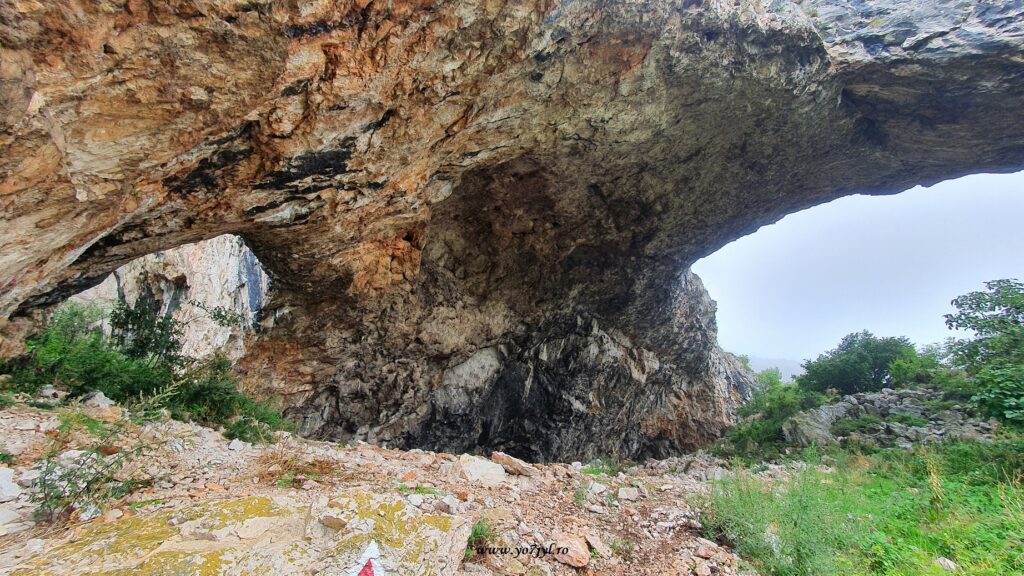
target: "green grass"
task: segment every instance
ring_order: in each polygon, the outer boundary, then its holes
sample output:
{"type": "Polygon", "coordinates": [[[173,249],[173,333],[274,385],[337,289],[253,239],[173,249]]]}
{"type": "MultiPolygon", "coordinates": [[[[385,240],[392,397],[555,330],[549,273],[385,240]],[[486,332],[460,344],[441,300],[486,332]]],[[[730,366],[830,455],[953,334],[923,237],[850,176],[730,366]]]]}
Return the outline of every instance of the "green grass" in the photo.
{"type": "Polygon", "coordinates": [[[632,541],[625,539],[616,539],[612,538],[609,543],[609,547],[615,555],[621,557],[624,561],[628,562],[632,560],[632,555],[635,549],[635,545],[632,541]]]}
{"type": "Polygon", "coordinates": [[[410,487],[404,484],[399,484],[398,490],[401,494],[406,495],[414,494],[421,495],[443,495],[442,491],[430,486],[424,486],[418,485],[414,487],[410,487]]]}
{"type": "Polygon", "coordinates": [[[580,470],[582,473],[590,475],[599,475],[616,476],[619,472],[623,471],[625,467],[623,463],[610,457],[602,457],[594,460],[580,470]]]}
{"type": "Polygon", "coordinates": [[[133,510],[150,506],[156,506],[164,504],[167,500],[159,499],[148,499],[146,500],[139,501],[131,503],[127,507],[128,509],[133,510]]]}
{"type": "Polygon", "coordinates": [[[818,457],[812,452],[803,456],[813,464],[797,472],[789,480],[772,482],[761,479],[742,469],[735,477],[716,483],[707,504],[705,524],[713,536],[728,541],[765,576],[823,576],[840,575],[923,576],[943,574],[934,561],[943,555],[960,565],[960,574],[984,576],[1011,576],[1024,572],[1024,439],[1012,438],[990,443],[957,442],[905,450],[887,449],[868,456],[837,451],[829,454],[836,462],[830,474],[813,467],[818,457]]]}
{"type": "Polygon", "coordinates": [[[922,402],[926,412],[932,414],[948,410],[959,403],[955,400],[949,399],[929,399],[922,402]]]}
{"type": "Polygon", "coordinates": [[[577,506],[584,507],[586,504],[586,498],[588,490],[585,486],[578,486],[574,492],[574,496],[573,498],[574,502],[577,506]]]}
{"type": "Polygon", "coordinates": [[[851,419],[841,419],[836,421],[831,427],[832,434],[838,436],[849,436],[851,433],[871,431],[881,426],[882,420],[876,416],[870,415],[864,415],[851,419]]]}
{"type": "Polygon", "coordinates": [[[15,402],[13,396],[9,393],[0,393],[0,410],[8,408],[14,405],[15,402]]]}
{"type": "Polygon", "coordinates": [[[108,428],[106,424],[81,412],[73,410],[66,410],[58,414],[58,424],[57,431],[63,436],[65,436],[75,429],[82,429],[97,437],[105,436],[108,432],[108,428]]]}
{"type": "Polygon", "coordinates": [[[13,461],[15,457],[14,455],[0,450],[0,463],[7,463],[13,461]]]}
{"type": "Polygon", "coordinates": [[[486,520],[481,519],[475,523],[472,527],[470,536],[468,540],[468,545],[470,549],[474,549],[478,547],[486,546],[495,536],[495,528],[486,520]]]}

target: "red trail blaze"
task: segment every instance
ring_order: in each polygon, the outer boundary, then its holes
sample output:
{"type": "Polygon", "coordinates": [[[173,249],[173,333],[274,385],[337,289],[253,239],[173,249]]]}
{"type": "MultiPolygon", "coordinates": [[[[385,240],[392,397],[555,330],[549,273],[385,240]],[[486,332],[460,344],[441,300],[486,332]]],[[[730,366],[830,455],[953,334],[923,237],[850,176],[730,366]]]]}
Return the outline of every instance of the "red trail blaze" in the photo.
{"type": "Polygon", "coordinates": [[[368,560],[360,571],[357,576],[375,576],[374,570],[372,565],[372,561],[368,560]]]}

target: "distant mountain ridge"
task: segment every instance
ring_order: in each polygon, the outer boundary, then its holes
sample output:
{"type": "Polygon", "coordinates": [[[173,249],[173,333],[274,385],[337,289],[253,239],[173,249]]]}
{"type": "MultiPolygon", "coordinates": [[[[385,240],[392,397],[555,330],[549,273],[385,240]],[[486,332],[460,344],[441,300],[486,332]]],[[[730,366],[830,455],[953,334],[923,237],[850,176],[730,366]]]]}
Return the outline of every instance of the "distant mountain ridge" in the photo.
{"type": "Polygon", "coordinates": [[[775,367],[779,368],[782,374],[784,380],[793,380],[796,376],[804,373],[801,361],[789,359],[769,358],[754,356],[748,356],[751,368],[757,372],[770,368],[775,367]]]}

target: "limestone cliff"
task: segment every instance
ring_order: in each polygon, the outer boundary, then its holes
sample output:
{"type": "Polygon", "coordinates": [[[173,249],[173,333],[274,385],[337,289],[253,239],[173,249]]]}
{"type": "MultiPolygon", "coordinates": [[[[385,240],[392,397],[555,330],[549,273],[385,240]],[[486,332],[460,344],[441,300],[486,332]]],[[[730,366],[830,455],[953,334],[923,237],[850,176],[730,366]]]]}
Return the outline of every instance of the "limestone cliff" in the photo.
{"type": "Polygon", "coordinates": [[[312,434],[441,447],[488,446],[531,458],[661,454],[704,443],[726,423],[744,380],[715,344],[712,305],[687,267],[726,242],[798,209],[852,192],[889,193],[973,171],[1008,171],[1024,166],[1024,9],[1018,1],[712,0],[323,2],[218,0],[69,2],[0,2],[3,177],[0,187],[0,310],[12,339],[28,314],[102,281],[107,274],[139,256],[227,233],[242,236],[273,279],[259,334],[240,363],[253,382],[283,399],[312,434]]]}

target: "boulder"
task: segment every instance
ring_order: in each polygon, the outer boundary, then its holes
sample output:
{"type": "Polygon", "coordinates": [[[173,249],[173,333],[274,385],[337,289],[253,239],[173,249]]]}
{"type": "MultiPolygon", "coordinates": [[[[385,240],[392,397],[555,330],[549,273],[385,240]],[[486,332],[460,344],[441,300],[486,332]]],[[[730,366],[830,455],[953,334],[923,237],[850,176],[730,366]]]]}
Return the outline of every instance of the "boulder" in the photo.
{"type": "Polygon", "coordinates": [[[831,426],[838,419],[849,416],[855,416],[860,408],[849,402],[840,402],[835,404],[823,406],[798,413],[786,421],[783,425],[783,431],[785,438],[788,443],[803,447],[815,444],[822,445],[835,444],[838,440],[831,434],[831,426]]]}
{"type": "Polygon", "coordinates": [[[101,391],[97,390],[88,394],[83,398],[82,403],[84,406],[93,408],[106,409],[113,407],[116,403],[110,399],[101,391]]]}
{"type": "Polygon", "coordinates": [[[508,473],[517,475],[528,476],[534,476],[538,474],[538,470],[529,464],[519,459],[499,451],[494,451],[491,456],[491,460],[501,465],[508,473]]]}
{"type": "Polygon", "coordinates": [[[617,492],[617,497],[619,500],[634,501],[640,499],[640,493],[638,489],[634,487],[620,487],[617,492]]]}
{"type": "Polygon", "coordinates": [[[8,502],[17,499],[21,494],[22,490],[14,480],[15,470],[5,467],[0,467],[0,502],[8,502]]]}
{"type": "Polygon", "coordinates": [[[586,567],[589,563],[591,558],[590,549],[584,537],[564,535],[555,540],[554,548],[555,552],[554,557],[556,561],[577,568],[581,568],[586,567]]]}
{"type": "Polygon", "coordinates": [[[487,486],[495,486],[499,485],[507,479],[505,469],[499,464],[483,458],[466,454],[462,454],[454,465],[453,469],[457,477],[487,486]]]}

